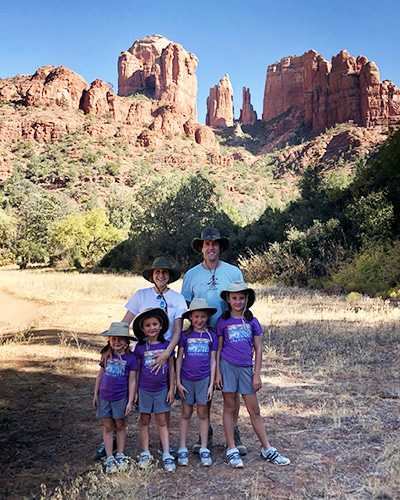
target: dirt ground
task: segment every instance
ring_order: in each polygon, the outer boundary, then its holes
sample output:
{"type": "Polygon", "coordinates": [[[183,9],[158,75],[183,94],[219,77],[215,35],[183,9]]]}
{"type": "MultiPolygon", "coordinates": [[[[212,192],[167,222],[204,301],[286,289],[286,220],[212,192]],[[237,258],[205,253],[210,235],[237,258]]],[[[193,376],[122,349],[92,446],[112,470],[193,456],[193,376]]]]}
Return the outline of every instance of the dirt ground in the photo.
{"type": "MultiPolygon", "coordinates": [[[[367,376],[357,377],[357,371],[344,370],[338,377],[327,382],[324,373],[299,370],[291,358],[273,357],[264,365],[263,374],[264,385],[260,393],[260,401],[270,440],[293,462],[287,467],[279,467],[260,461],[259,448],[244,407],[240,408],[240,425],[243,441],[249,449],[243,470],[232,470],[225,462],[225,443],[221,421],[221,393],[215,393],[212,414],[212,422],[214,430],[213,464],[212,468],[201,468],[198,457],[190,454],[190,465],[168,476],[157,464],[149,476],[139,478],[144,481],[134,498],[201,498],[205,496],[215,499],[257,498],[286,499],[345,499],[400,498],[400,490],[394,490],[392,485],[386,494],[376,486],[380,480],[379,462],[390,450],[389,436],[398,435],[399,423],[398,376],[398,350],[384,351],[376,353],[379,363],[371,364],[367,376]]],[[[91,407],[94,378],[97,371],[98,350],[103,342],[91,331],[81,331],[71,327],[73,317],[93,318],[93,331],[97,326],[95,317],[101,305],[90,301],[70,303],[55,314],[47,305],[19,299],[1,292],[0,296],[2,336],[22,332],[18,341],[3,344],[0,359],[0,498],[11,500],[26,498],[50,498],[50,491],[79,477],[86,478],[94,471],[101,477],[98,467],[91,458],[101,440],[101,426],[91,407]],[[35,325],[26,332],[27,325],[35,325]]],[[[141,452],[135,414],[129,421],[126,453],[134,459],[141,452]]],[[[175,403],[171,415],[171,439],[174,446],[178,446],[179,403],[175,403]]],[[[118,320],[121,310],[111,305],[105,315],[118,320]]],[[[83,487],[79,498],[106,498],[105,493],[86,494],[83,487]]],[[[194,444],[197,436],[197,422],[193,419],[189,444],[194,444]]],[[[107,498],[129,498],[117,486],[107,498]]],[[[153,426],[151,435],[152,451],[156,457],[157,435],[153,426]]]]}

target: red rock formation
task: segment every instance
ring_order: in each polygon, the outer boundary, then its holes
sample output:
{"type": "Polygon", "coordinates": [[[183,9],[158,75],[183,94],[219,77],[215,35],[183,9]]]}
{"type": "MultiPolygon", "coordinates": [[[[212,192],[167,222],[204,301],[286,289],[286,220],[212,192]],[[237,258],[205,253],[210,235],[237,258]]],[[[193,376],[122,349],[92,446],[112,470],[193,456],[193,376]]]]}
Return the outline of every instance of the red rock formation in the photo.
{"type": "Polygon", "coordinates": [[[234,115],[233,104],[233,90],[229,79],[229,75],[226,74],[219,82],[218,84],[210,89],[210,94],[207,100],[207,108],[206,125],[213,127],[226,127],[233,126],[233,119],[234,115]]]}
{"type": "Polygon", "coordinates": [[[379,125],[389,126],[400,120],[400,90],[389,81],[380,83],[378,67],[361,55],[356,59],[343,50],[329,63],[314,51],[310,51],[299,57],[285,57],[280,62],[268,67],[265,89],[262,120],[269,121],[282,115],[282,124],[280,132],[296,127],[303,123],[314,132],[318,132],[337,123],[351,121],[357,124],[368,127],[379,125]]]}
{"type": "Polygon", "coordinates": [[[197,78],[195,73],[198,63],[197,57],[184,49],[181,45],[173,42],[160,35],[155,35],[137,40],[129,50],[121,53],[118,62],[118,96],[128,96],[138,91],[142,91],[152,98],[172,102],[178,105],[187,116],[187,118],[197,119],[196,103],[197,85],[197,78]]]}
{"type": "Polygon", "coordinates": [[[250,90],[243,87],[243,104],[242,108],[240,112],[240,116],[239,121],[245,125],[250,124],[254,124],[257,119],[257,114],[254,110],[251,104],[250,99],[251,99],[250,90]]]}
{"type": "Polygon", "coordinates": [[[88,84],[81,76],[65,67],[43,66],[37,70],[31,79],[29,87],[26,91],[25,100],[28,106],[40,103],[47,105],[54,104],[72,109],[79,109],[81,97],[84,90],[89,88],[88,84]]]}

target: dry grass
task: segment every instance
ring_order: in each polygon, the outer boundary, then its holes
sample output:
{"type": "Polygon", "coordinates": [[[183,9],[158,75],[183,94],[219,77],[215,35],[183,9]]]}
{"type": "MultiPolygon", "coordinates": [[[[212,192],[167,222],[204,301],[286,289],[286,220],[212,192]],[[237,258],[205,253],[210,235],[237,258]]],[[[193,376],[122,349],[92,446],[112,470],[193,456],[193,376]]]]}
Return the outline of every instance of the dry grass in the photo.
{"type": "MultiPolygon", "coordinates": [[[[263,387],[259,395],[261,409],[272,443],[291,457],[292,466],[280,468],[265,464],[259,458],[258,446],[245,410],[241,408],[240,425],[243,440],[249,448],[244,470],[231,470],[224,462],[224,440],[221,422],[221,393],[215,393],[212,418],[214,430],[213,466],[209,471],[200,467],[196,456],[190,456],[190,466],[171,475],[164,474],[156,463],[147,473],[139,472],[133,460],[129,472],[109,477],[89,459],[100,440],[101,428],[90,407],[94,377],[97,371],[98,350],[102,342],[93,333],[120,318],[124,302],[136,288],[146,286],[142,278],[97,275],[76,275],[38,270],[23,271],[0,270],[1,289],[29,298],[38,297],[47,304],[34,329],[9,337],[0,347],[0,407],[4,416],[0,420],[2,457],[7,459],[0,472],[1,488],[4,498],[81,499],[107,498],[124,499],[196,499],[205,495],[214,499],[259,498],[289,499],[396,499],[400,497],[399,352],[399,309],[384,301],[357,296],[330,297],[314,292],[276,287],[256,286],[258,299],[252,310],[264,327],[264,344],[263,387]],[[68,328],[56,328],[61,315],[68,328]]],[[[140,451],[136,418],[131,418],[128,430],[127,453],[134,459],[140,451]]],[[[175,403],[171,415],[171,437],[176,446],[178,437],[179,404],[175,403]]],[[[197,423],[193,420],[189,438],[194,442],[197,436],[197,423]]],[[[150,441],[155,445],[158,441],[153,428],[150,441]]],[[[173,288],[180,290],[179,281],[173,288]]]]}

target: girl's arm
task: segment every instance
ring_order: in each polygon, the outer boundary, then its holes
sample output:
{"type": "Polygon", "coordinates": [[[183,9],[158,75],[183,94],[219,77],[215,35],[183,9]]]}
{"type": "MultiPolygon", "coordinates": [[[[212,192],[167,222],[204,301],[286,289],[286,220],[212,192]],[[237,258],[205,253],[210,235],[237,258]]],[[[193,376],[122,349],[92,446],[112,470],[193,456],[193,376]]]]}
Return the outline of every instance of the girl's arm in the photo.
{"type": "Polygon", "coordinates": [[[172,356],[168,359],[168,366],[169,372],[168,370],[169,382],[169,388],[167,396],[167,402],[170,406],[173,403],[175,394],[175,375],[174,360],[172,356]]]}
{"type": "Polygon", "coordinates": [[[207,400],[210,401],[212,400],[214,388],[214,383],[216,371],[216,363],[217,351],[211,351],[210,360],[210,384],[207,393],[207,400]]]}
{"type": "Polygon", "coordinates": [[[161,368],[164,374],[164,367],[166,363],[176,346],[178,345],[182,331],[183,319],[181,318],[176,318],[174,321],[173,335],[169,344],[166,350],[162,353],[153,355],[152,358],[154,361],[150,366],[152,372],[158,373],[161,368]]]}
{"type": "Polygon", "coordinates": [[[178,355],[176,363],[176,383],[178,392],[181,399],[183,402],[185,399],[185,393],[187,393],[188,392],[186,388],[182,385],[181,380],[181,369],[183,360],[184,348],[185,347],[179,347],[178,351],[178,355]]]}
{"type": "Polygon", "coordinates": [[[104,372],[104,368],[102,367],[100,367],[100,369],[95,381],[94,395],[93,400],[93,408],[97,408],[98,406],[98,397],[99,389],[101,378],[104,372]]]}
{"type": "Polygon", "coordinates": [[[129,372],[128,391],[128,401],[125,412],[125,416],[129,416],[132,411],[133,405],[137,398],[137,393],[136,389],[137,387],[136,381],[137,375],[137,370],[132,370],[129,372]]]}
{"type": "Polygon", "coordinates": [[[223,335],[222,335],[218,337],[218,350],[216,356],[216,366],[215,379],[215,383],[217,388],[222,390],[222,387],[223,383],[220,371],[220,356],[223,346],[223,335]]]}
{"type": "Polygon", "coordinates": [[[254,371],[253,379],[252,383],[253,389],[256,393],[262,386],[261,376],[262,354],[262,344],[261,337],[262,336],[258,335],[253,337],[253,341],[255,354],[254,371]]]}

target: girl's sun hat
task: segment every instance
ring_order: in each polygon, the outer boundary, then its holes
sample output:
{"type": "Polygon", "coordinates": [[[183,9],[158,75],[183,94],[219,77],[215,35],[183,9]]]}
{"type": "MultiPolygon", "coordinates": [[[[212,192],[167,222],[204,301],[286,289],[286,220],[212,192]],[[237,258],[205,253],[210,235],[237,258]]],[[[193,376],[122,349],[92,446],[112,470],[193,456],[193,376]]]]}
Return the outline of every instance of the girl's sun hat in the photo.
{"type": "Polygon", "coordinates": [[[129,324],[122,322],[113,322],[108,330],[104,332],[100,333],[100,335],[105,336],[109,336],[109,337],[113,336],[124,337],[135,340],[135,338],[129,334],[129,324]]]}
{"type": "Polygon", "coordinates": [[[234,292],[245,292],[248,297],[246,307],[246,309],[250,308],[254,304],[255,300],[255,293],[253,289],[249,288],[245,282],[241,281],[232,281],[227,289],[221,291],[220,296],[223,300],[227,301],[227,294],[234,292]]]}
{"type": "Polygon", "coordinates": [[[217,312],[217,308],[211,307],[208,305],[207,301],[203,298],[194,298],[189,307],[188,311],[182,314],[182,318],[185,319],[189,319],[190,314],[195,311],[198,310],[206,310],[209,314],[211,316],[217,312]]]}
{"type": "Polygon", "coordinates": [[[169,283],[173,283],[179,279],[181,275],[180,271],[171,267],[169,260],[165,256],[155,258],[150,268],[143,270],[142,275],[147,281],[153,282],[153,274],[154,270],[159,269],[165,269],[169,271],[170,276],[169,283]]]}
{"type": "Polygon", "coordinates": [[[141,327],[143,322],[146,318],[155,317],[159,319],[161,323],[161,328],[160,333],[164,335],[167,331],[169,327],[169,320],[168,316],[164,310],[160,308],[149,308],[140,313],[134,318],[133,325],[133,329],[135,336],[139,339],[144,338],[144,333],[141,327]]]}

